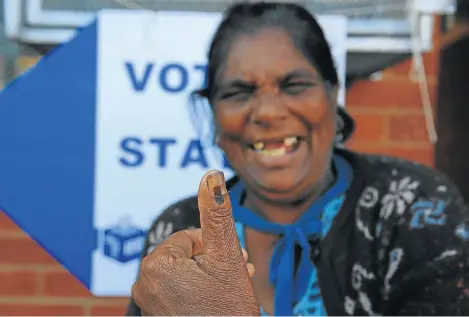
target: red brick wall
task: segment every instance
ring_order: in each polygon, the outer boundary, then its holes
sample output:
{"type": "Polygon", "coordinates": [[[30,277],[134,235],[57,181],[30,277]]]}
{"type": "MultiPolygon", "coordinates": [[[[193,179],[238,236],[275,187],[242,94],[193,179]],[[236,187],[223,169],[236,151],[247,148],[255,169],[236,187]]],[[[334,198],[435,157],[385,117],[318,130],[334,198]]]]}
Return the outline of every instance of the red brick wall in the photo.
{"type": "MultiPolygon", "coordinates": [[[[123,315],[128,299],[116,298],[109,299],[95,298],[73,277],[69,274],[43,250],[4,215],[0,211],[0,315],[123,315]]],[[[405,61],[399,65],[385,70],[381,79],[377,81],[363,81],[355,85],[347,95],[347,107],[357,121],[357,131],[350,144],[352,149],[370,153],[383,153],[403,157],[429,165],[433,165],[433,146],[428,140],[421,103],[418,85],[409,79],[411,61],[405,61]]],[[[437,49],[425,56],[425,62],[432,99],[435,100],[436,89],[437,49]]]]}
{"type": "MultiPolygon", "coordinates": [[[[402,157],[420,162],[433,167],[433,145],[429,140],[423,110],[418,83],[412,79],[411,61],[408,60],[396,66],[384,70],[379,80],[364,80],[356,83],[347,94],[346,105],[350,113],[355,119],[357,123],[356,133],[349,144],[350,148],[359,151],[369,153],[378,153],[402,157]]],[[[428,84],[433,107],[436,100],[436,74],[438,67],[438,55],[436,50],[424,56],[428,84]]]]}
{"type": "Polygon", "coordinates": [[[0,315],[6,316],[11,315],[118,315],[124,315],[127,300],[119,298],[105,299],[95,298],[72,276],[59,264],[12,222],[8,219],[4,213],[0,212],[0,315]]]}

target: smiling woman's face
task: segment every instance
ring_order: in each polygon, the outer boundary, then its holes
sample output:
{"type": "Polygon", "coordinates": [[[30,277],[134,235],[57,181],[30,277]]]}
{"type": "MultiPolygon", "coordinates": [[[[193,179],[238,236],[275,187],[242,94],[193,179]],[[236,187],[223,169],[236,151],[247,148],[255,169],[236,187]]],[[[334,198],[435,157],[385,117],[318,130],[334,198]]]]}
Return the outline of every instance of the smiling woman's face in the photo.
{"type": "Polygon", "coordinates": [[[325,176],[330,166],[332,147],[336,129],[336,93],[334,88],[328,88],[317,69],[297,50],[288,34],[280,30],[267,28],[252,35],[241,35],[232,43],[225,61],[224,68],[218,79],[216,92],[213,101],[220,145],[234,169],[248,187],[269,200],[289,202],[301,199],[313,191],[325,176]]]}

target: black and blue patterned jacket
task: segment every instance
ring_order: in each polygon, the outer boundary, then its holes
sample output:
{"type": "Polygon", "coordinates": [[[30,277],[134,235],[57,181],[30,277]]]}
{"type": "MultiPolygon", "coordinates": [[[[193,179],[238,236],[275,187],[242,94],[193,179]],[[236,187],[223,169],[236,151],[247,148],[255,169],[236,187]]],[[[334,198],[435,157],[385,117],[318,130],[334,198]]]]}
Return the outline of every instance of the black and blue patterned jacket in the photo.
{"type": "MultiPolygon", "coordinates": [[[[317,269],[321,292],[327,315],[469,315],[469,233],[468,210],[458,191],[446,177],[425,166],[400,159],[381,156],[365,155],[343,150],[336,150],[349,161],[354,170],[354,179],[342,207],[326,237],[314,246],[315,252],[312,256],[317,269]]],[[[196,197],[192,197],[176,203],[165,210],[152,225],[145,246],[145,255],[170,234],[177,231],[200,226],[196,197]]],[[[126,315],[140,315],[140,309],[131,301],[126,315]]],[[[236,177],[228,181],[228,188],[238,181],[236,177]]]]}

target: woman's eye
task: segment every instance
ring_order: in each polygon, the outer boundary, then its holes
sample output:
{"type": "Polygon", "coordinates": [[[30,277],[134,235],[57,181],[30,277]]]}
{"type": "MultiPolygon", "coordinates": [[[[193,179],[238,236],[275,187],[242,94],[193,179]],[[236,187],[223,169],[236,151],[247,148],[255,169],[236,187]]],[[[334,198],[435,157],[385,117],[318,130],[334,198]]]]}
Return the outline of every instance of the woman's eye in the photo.
{"type": "Polygon", "coordinates": [[[282,86],[282,90],[291,95],[297,95],[302,93],[309,88],[313,86],[313,84],[312,83],[300,82],[293,82],[291,83],[286,83],[283,85],[282,86]]]}
{"type": "Polygon", "coordinates": [[[221,94],[220,99],[225,100],[245,100],[251,96],[254,91],[254,89],[244,89],[242,90],[228,91],[221,94]]]}

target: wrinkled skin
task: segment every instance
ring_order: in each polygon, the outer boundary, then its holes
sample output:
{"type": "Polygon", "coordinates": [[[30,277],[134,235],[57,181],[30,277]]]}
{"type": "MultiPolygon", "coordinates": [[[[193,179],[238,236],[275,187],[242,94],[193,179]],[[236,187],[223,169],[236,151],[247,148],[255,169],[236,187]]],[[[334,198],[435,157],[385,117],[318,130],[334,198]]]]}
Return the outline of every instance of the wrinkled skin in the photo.
{"type": "Polygon", "coordinates": [[[198,201],[200,213],[201,229],[181,231],[172,235],[142,260],[138,278],[132,289],[132,296],[144,315],[209,315],[256,316],[260,315],[259,306],[255,297],[250,278],[253,272],[252,267],[246,264],[247,254],[242,251],[236,234],[230,201],[226,189],[222,173],[217,171],[210,171],[203,178],[199,186],[198,201]],[[214,190],[221,190],[224,202],[220,204],[215,201],[213,184],[220,186],[214,190]]]}

